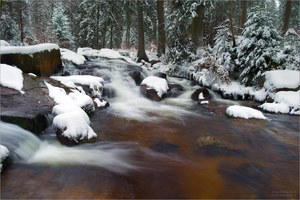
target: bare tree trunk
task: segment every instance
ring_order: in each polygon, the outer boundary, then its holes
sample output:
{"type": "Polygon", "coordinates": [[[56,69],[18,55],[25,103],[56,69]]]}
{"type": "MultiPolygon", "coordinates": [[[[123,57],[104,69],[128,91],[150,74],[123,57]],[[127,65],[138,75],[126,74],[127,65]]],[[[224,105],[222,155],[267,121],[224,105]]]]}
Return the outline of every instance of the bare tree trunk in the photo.
{"type": "Polygon", "coordinates": [[[101,47],[104,48],[106,47],[106,36],[107,28],[105,27],[102,31],[102,35],[101,33],[102,37],[102,43],[101,47]]]}
{"type": "Polygon", "coordinates": [[[125,2],[127,3],[126,20],[126,35],[125,44],[125,48],[128,49],[130,48],[130,38],[131,24],[131,20],[130,5],[131,2],[129,1],[125,2]]]}
{"type": "Polygon", "coordinates": [[[292,0],[286,0],[285,10],[284,15],[283,24],[284,22],[282,30],[282,35],[284,35],[288,29],[289,28],[289,24],[291,16],[292,8],[292,0]]]}
{"type": "Polygon", "coordinates": [[[111,22],[110,29],[110,49],[114,48],[113,47],[113,25],[111,22]]]}
{"type": "Polygon", "coordinates": [[[145,51],[144,36],[143,11],[143,0],[137,0],[137,4],[138,18],[138,39],[139,43],[137,56],[138,58],[138,62],[141,62],[143,60],[148,62],[149,60],[147,56],[145,51]]]}
{"type": "Polygon", "coordinates": [[[232,6],[233,1],[232,3],[233,0],[230,0],[230,13],[229,11],[230,17],[229,15],[230,19],[230,27],[232,35],[233,45],[234,48],[236,45],[235,37],[234,33],[233,20],[232,14],[233,10],[233,4],[232,6]]]}
{"type": "Polygon", "coordinates": [[[247,19],[247,15],[248,1],[246,0],[241,0],[241,4],[242,10],[240,21],[240,26],[241,28],[245,26],[244,25],[247,19]]]}
{"type": "Polygon", "coordinates": [[[165,54],[165,50],[166,40],[165,32],[164,15],[164,0],[157,0],[157,8],[158,26],[158,47],[157,52],[159,57],[160,56],[163,54],[165,54]]]}
{"type": "Polygon", "coordinates": [[[197,15],[194,19],[193,17],[192,26],[192,40],[196,47],[203,46],[204,44],[204,15],[205,7],[202,3],[202,5],[199,5],[196,10],[197,15]]]}
{"type": "Polygon", "coordinates": [[[97,17],[96,24],[97,22],[96,27],[96,49],[99,49],[99,27],[100,13],[100,8],[98,3],[97,8],[97,17]]]}

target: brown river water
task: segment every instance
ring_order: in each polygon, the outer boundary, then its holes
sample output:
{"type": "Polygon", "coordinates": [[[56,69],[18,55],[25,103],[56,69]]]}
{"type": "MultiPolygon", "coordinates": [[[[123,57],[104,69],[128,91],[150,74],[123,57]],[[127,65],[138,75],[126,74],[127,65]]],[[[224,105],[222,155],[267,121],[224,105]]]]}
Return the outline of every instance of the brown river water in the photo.
{"type": "MultiPolygon", "coordinates": [[[[145,103],[145,107],[140,107],[136,110],[126,110],[118,104],[120,97],[116,101],[112,100],[110,108],[94,112],[91,116],[91,126],[98,135],[98,142],[80,147],[68,147],[58,150],[54,158],[49,158],[48,162],[42,162],[41,158],[34,162],[15,162],[6,169],[1,175],[1,199],[117,199],[121,198],[132,199],[136,198],[151,199],[299,199],[299,116],[264,113],[268,120],[253,120],[235,119],[227,117],[225,113],[226,108],[234,102],[212,101],[207,105],[200,105],[191,101],[181,101],[178,109],[159,106],[177,104],[173,102],[145,103]],[[214,144],[203,144],[198,140],[206,137],[213,138],[214,144]],[[135,111],[139,116],[126,116],[135,111]],[[70,154],[69,149],[79,151],[70,154]],[[103,152],[111,152],[111,156],[107,156],[103,152]],[[147,105],[152,108],[146,110],[147,105]]],[[[50,129],[38,138],[42,141],[49,141],[56,147],[62,147],[55,143],[54,131],[50,129]]],[[[257,103],[245,101],[235,103],[252,106],[257,103]]],[[[133,102],[127,108],[142,102],[133,102]]],[[[48,154],[44,153],[42,157],[46,159],[48,154]]]]}

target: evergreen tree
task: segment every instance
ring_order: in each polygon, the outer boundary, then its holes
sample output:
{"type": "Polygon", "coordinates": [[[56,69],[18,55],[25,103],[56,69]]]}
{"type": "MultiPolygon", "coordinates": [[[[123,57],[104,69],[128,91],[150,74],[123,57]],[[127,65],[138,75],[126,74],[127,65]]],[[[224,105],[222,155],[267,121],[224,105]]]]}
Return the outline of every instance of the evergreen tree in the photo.
{"type": "Polygon", "coordinates": [[[263,72],[270,70],[279,68],[280,63],[276,60],[279,60],[275,57],[280,50],[281,41],[282,39],[276,29],[272,27],[272,22],[271,18],[268,13],[263,9],[256,7],[249,14],[247,22],[245,24],[245,28],[243,32],[244,39],[241,42],[237,48],[237,58],[236,62],[241,67],[239,68],[240,74],[240,81],[247,85],[255,84],[263,72]]]}
{"type": "Polygon", "coordinates": [[[230,71],[233,70],[234,64],[232,58],[233,51],[232,40],[232,35],[229,30],[230,23],[229,20],[226,20],[226,21],[216,28],[217,32],[215,38],[215,44],[212,50],[213,50],[213,55],[216,57],[217,61],[218,64],[224,67],[228,70],[230,71]]]}
{"type": "Polygon", "coordinates": [[[51,20],[52,24],[52,30],[56,40],[58,41],[60,47],[65,48],[74,48],[74,39],[72,34],[71,33],[70,29],[70,25],[68,17],[66,16],[64,12],[65,12],[64,8],[63,8],[61,3],[58,3],[56,7],[54,9],[53,16],[51,20]]]}
{"type": "Polygon", "coordinates": [[[294,29],[288,29],[285,34],[284,37],[284,45],[283,49],[280,53],[279,60],[281,62],[284,69],[297,70],[299,71],[300,69],[300,37],[296,32],[294,29]]]}

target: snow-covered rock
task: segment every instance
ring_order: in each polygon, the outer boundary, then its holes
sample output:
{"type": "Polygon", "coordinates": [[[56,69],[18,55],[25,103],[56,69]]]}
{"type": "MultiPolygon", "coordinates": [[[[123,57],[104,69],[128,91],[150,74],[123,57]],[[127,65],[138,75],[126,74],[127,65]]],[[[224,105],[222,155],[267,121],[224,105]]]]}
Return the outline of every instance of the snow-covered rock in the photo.
{"type": "Polygon", "coordinates": [[[154,89],[157,93],[157,94],[161,99],[163,95],[166,94],[169,88],[168,85],[167,80],[159,77],[153,76],[148,76],[150,77],[146,77],[142,82],[141,85],[145,85],[150,88],[154,89]]]}
{"type": "Polygon", "coordinates": [[[14,89],[20,91],[23,95],[24,91],[22,91],[23,85],[23,79],[22,70],[19,69],[15,67],[5,64],[0,64],[0,85],[14,89]]]}
{"type": "Polygon", "coordinates": [[[66,112],[62,112],[62,113],[54,117],[53,121],[53,125],[58,128],[57,133],[58,138],[63,144],[70,145],[76,144],[83,141],[96,140],[94,139],[98,136],[96,134],[89,125],[90,125],[90,121],[88,116],[83,110],[78,107],[78,109],[70,110],[66,112]]]}
{"type": "Polygon", "coordinates": [[[67,49],[63,48],[61,48],[60,51],[61,55],[61,59],[64,60],[70,61],[71,62],[77,65],[79,65],[84,64],[84,63],[86,60],[84,56],[67,49]]]}
{"type": "Polygon", "coordinates": [[[265,72],[265,78],[266,80],[264,84],[264,88],[265,88],[268,90],[289,89],[298,89],[300,86],[300,71],[290,70],[275,70],[271,71],[265,72]]]}
{"type": "Polygon", "coordinates": [[[275,95],[274,102],[278,103],[282,103],[286,104],[292,108],[300,109],[300,90],[296,91],[298,92],[290,91],[281,91],[276,93],[275,95]]]}
{"type": "Polygon", "coordinates": [[[3,164],[3,162],[7,159],[9,155],[9,151],[5,146],[1,145],[0,146],[0,172],[2,172],[3,164]]]}
{"type": "Polygon", "coordinates": [[[21,69],[25,73],[34,73],[41,76],[50,76],[55,72],[60,70],[62,66],[61,58],[60,53],[59,46],[55,44],[48,43],[46,44],[41,44],[30,46],[4,46],[0,48],[1,59],[1,63],[4,63],[10,65],[14,65],[21,69]]]}
{"type": "Polygon", "coordinates": [[[92,95],[91,93],[92,96],[101,97],[102,93],[102,89],[103,87],[102,83],[104,83],[104,80],[100,77],[93,76],[87,75],[73,75],[71,76],[51,76],[51,78],[61,82],[63,84],[69,87],[76,89],[80,89],[76,84],[84,85],[88,86],[91,91],[92,95]]]}
{"type": "Polygon", "coordinates": [[[261,119],[267,119],[263,114],[263,113],[259,111],[249,107],[234,105],[235,106],[231,106],[226,109],[226,114],[229,116],[236,118],[241,118],[248,119],[252,118],[261,119]]]}
{"type": "Polygon", "coordinates": [[[259,107],[266,111],[270,112],[279,113],[289,113],[290,111],[290,109],[288,105],[283,103],[265,103],[259,106],[259,107]]]}

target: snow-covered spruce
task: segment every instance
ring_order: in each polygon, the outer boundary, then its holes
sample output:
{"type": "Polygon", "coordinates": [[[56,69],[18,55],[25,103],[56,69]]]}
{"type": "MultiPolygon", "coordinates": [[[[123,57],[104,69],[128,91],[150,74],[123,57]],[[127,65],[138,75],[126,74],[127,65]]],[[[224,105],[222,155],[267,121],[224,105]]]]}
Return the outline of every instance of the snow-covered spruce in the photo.
{"type": "Polygon", "coordinates": [[[23,85],[23,78],[22,71],[18,68],[5,64],[0,64],[0,85],[11,88],[17,90],[21,93],[22,93],[23,95],[24,91],[22,91],[23,85]]]}
{"type": "Polygon", "coordinates": [[[9,150],[5,147],[6,146],[0,145],[0,172],[2,172],[3,164],[4,160],[8,158],[9,154],[9,150]]]}
{"type": "Polygon", "coordinates": [[[231,117],[238,118],[251,119],[249,118],[262,119],[268,119],[262,114],[263,113],[259,111],[249,107],[234,105],[235,106],[231,106],[226,109],[226,114],[231,117]]]}

